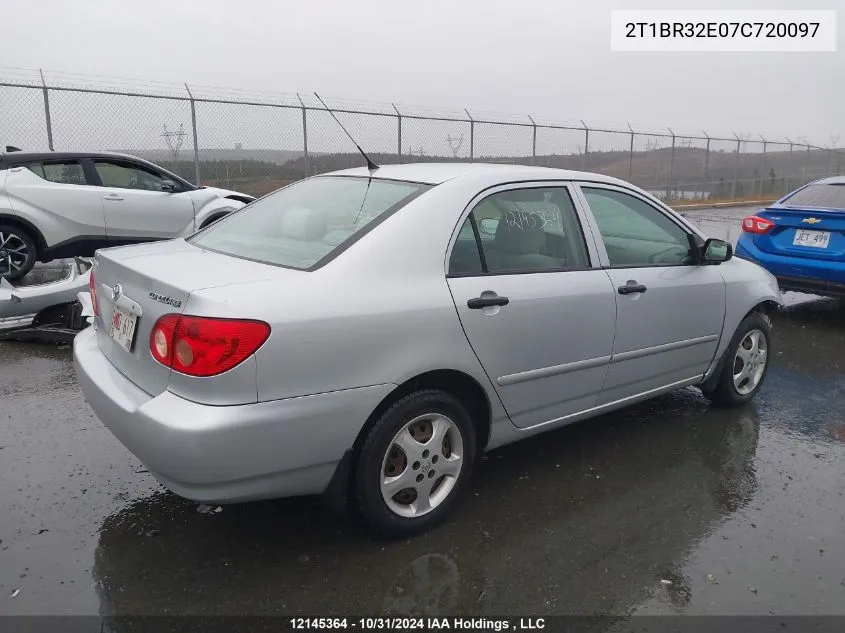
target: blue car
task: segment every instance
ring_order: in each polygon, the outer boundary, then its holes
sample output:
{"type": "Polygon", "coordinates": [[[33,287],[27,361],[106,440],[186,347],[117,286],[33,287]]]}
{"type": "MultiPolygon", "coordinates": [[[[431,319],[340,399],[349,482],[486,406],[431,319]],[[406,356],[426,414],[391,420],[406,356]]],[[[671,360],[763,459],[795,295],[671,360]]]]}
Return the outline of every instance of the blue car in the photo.
{"type": "Polygon", "coordinates": [[[768,270],[777,278],[782,290],[829,296],[845,297],[845,175],[815,181],[796,190],[758,213],[743,220],[742,233],[736,246],[736,255],[754,261],[768,270]]]}

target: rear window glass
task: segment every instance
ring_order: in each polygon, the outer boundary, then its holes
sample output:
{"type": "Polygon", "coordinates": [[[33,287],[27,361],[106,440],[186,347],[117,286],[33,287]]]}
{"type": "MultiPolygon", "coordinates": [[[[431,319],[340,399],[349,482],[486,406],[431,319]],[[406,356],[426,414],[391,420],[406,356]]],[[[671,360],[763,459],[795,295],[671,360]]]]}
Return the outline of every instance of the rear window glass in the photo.
{"type": "Polygon", "coordinates": [[[782,204],[789,206],[840,209],[845,210],[845,184],[812,184],[798,191],[784,200],[782,204]]]}
{"type": "Polygon", "coordinates": [[[429,187],[423,184],[351,177],[318,177],[299,182],[267,196],[214,224],[188,240],[198,246],[234,256],[297,269],[308,269],[345,248],[370,228],[381,218],[397,210],[429,187]]]}

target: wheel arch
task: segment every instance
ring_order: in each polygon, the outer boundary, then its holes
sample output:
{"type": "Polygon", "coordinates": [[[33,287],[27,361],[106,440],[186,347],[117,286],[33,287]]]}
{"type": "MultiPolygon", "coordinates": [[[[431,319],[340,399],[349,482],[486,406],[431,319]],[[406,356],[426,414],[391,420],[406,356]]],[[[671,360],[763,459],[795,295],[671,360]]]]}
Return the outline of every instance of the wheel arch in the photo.
{"type": "Polygon", "coordinates": [[[481,455],[489,442],[492,425],[492,407],[487,393],[478,381],[470,375],[462,371],[451,369],[437,369],[420,373],[400,384],[382,399],[367,419],[351,447],[346,452],[340,461],[333,477],[322,496],[324,506],[332,515],[340,516],[349,506],[349,500],[354,491],[354,473],[362,446],[369,432],[382,414],[396,401],[415,391],[426,389],[437,389],[447,392],[459,399],[467,408],[476,432],[476,455],[481,455]]]}
{"type": "Polygon", "coordinates": [[[198,228],[199,230],[203,229],[207,227],[211,224],[221,219],[231,213],[231,210],[224,212],[211,212],[207,218],[203,219],[202,224],[198,228]]]}
{"type": "Polygon", "coordinates": [[[781,308],[781,304],[772,299],[763,299],[746,312],[738,321],[735,329],[729,333],[725,333],[727,340],[723,349],[707,373],[705,379],[700,385],[708,390],[714,388],[727,358],[727,354],[736,329],[747,318],[753,314],[758,313],[762,314],[771,322],[771,315],[781,308]]]}
{"type": "Polygon", "coordinates": [[[467,373],[452,369],[438,369],[424,372],[413,377],[400,384],[393,390],[377,405],[357,436],[352,449],[357,454],[369,431],[383,413],[396,401],[416,391],[431,389],[441,390],[457,398],[467,409],[476,432],[477,452],[481,453],[486,448],[490,437],[492,410],[488,395],[479,382],[467,373]]]}
{"type": "Polygon", "coordinates": [[[29,221],[18,216],[2,213],[0,213],[0,224],[3,224],[15,226],[23,230],[32,238],[35,243],[38,259],[42,256],[47,247],[46,241],[43,235],[37,227],[29,221]]]}

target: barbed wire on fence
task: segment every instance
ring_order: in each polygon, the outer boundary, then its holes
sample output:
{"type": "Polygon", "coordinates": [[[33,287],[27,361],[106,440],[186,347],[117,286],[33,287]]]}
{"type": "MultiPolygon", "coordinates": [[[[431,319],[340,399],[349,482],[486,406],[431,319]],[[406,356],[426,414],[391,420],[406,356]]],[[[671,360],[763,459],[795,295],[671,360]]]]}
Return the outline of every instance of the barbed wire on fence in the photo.
{"type": "MultiPolygon", "coordinates": [[[[106,79],[75,73],[51,73],[49,82],[43,72],[24,69],[0,69],[4,78],[0,82],[0,143],[28,149],[114,150],[149,159],[195,183],[218,185],[260,195],[299,178],[361,164],[360,156],[317,99],[309,95],[238,90],[206,86],[190,86],[120,78],[106,79]]],[[[433,110],[397,104],[330,99],[326,101],[359,143],[379,163],[444,160],[514,163],[598,172],[631,182],[668,201],[679,200],[703,201],[776,198],[815,178],[843,173],[845,150],[838,148],[839,135],[831,135],[826,146],[814,145],[805,138],[769,138],[747,134],[676,133],[673,129],[653,130],[590,124],[584,121],[559,123],[531,115],[512,115],[482,111],[433,110]]]]}

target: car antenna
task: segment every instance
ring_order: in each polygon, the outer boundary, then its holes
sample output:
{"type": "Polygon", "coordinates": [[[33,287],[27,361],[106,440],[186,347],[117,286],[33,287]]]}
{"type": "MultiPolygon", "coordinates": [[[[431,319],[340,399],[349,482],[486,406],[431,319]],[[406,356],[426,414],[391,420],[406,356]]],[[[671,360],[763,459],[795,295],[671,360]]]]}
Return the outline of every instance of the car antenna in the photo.
{"type": "Polygon", "coordinates": [[[324,107],[334,119],[353,143],[359,152],[365,159],[367,163],[368,170],[372,171],[376,170],[380,167],[372,161],[356,142],[352,136],[341,123],[333,112],[316,92],[314,92],[315,95],[324,107]]]}

